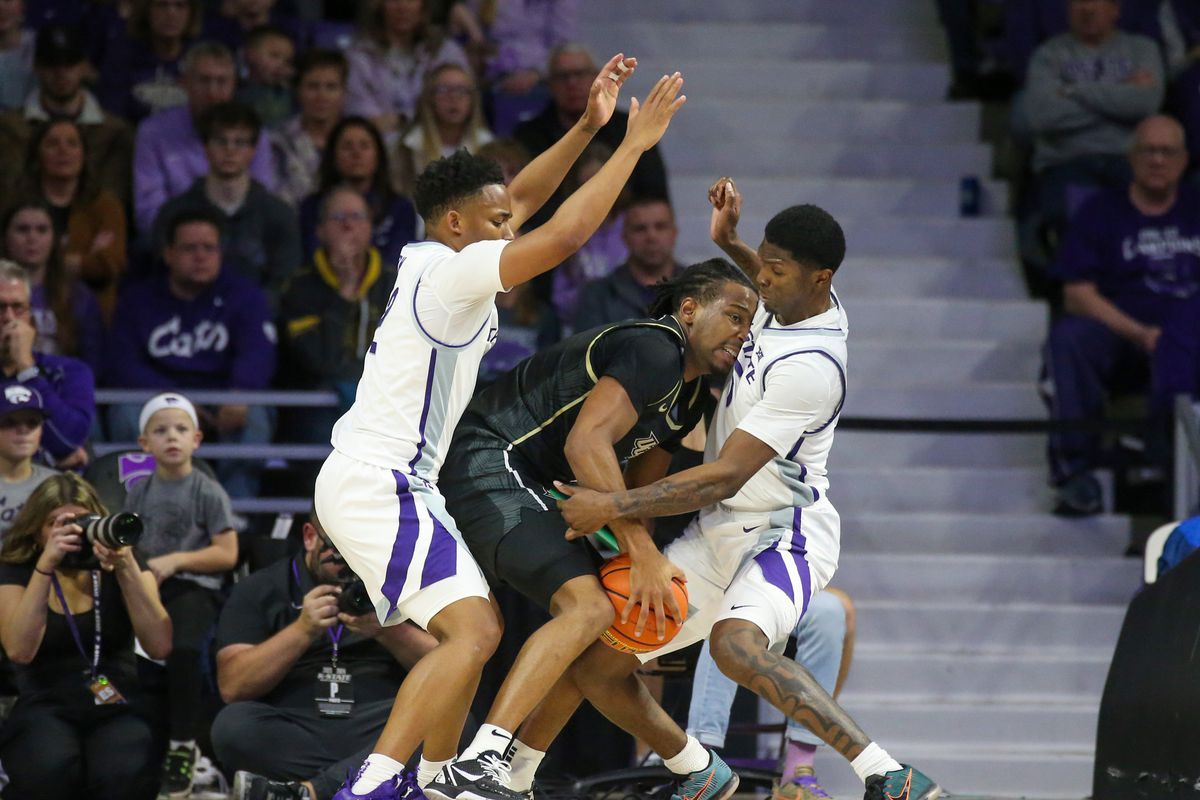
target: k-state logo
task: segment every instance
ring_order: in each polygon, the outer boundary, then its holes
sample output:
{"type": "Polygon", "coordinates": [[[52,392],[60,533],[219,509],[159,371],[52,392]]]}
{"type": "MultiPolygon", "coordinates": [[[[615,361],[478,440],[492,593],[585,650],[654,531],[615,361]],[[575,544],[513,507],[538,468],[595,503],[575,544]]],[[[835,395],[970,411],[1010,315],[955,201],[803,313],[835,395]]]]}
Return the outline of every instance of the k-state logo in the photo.
{"type": "Polygon", "coordinates": [[[28,402],[32,399],[33,395],[31,390],[23,386],[17,385],[11,385],[5,388],[4,392],[6,400],[11,404],[23,404],[28,402]]]}
{"type": "Polygon", "coordinates": [[[201,321],[192,331],[181,331],[181,317],[177,315],[152,330],[149,340],[149,354],[156,358],[178,357],[189,358],[204,352],[224,352],[229,342],[229,333],[224,324],[219,322],[201,321]]]}
{"type": "Polygon", "coordinates": [[[655,435],[652,432],[649,436],[636,439],[633,444],[634,445],[629,457],[632,459],[654,448],[659,443],[655,435]]]}

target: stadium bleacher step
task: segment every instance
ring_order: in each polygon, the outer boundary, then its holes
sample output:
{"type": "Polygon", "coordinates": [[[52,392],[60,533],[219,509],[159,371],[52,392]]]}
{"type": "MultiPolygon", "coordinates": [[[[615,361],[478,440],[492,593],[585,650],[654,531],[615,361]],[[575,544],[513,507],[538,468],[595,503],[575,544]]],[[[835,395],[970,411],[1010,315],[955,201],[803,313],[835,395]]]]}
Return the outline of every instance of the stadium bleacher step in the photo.
{"type": "Polygon", "coordinates": [[[1045,442],[1041,436],[1034,434],[1017,434],[1001,437],[994,447],[989,434],[908,432],[903,435],[865,430],[852,430],[844,426],[838,429],[836,447],[831,457],[833,469],[848,467],[1038,467],[1045,463],[1045,442]]]}
{"type": "Polygon", "coordinates": [[[707,98],[721,96],[740,98],[760,97],[793,101],[797,99],[884,99],[926,103],[940,101],[945,89],[945,65],[937,62],[907,62],[881,64],[868,61],[820,60],[772,63],[742,60],[740,54],[721,53],[702,60],[686,60],[655,70],[659,60],[651,58],[646,66],[649,72],[680,71],[685,77],[687,94],[707,98]]]}
{"type": "Polygon", "coordinates": [[[847,678],[846,691],[850,693],[878,691],[881,686],[899,694],[916,694],[927,691],[933,682],[943,697],[987,697],[996,695],[1037,697],[1076,696],[1096,697],[1102,692],[1109,655],[1107,648],[1056,656],[1039,653],[973,653],[956,650],[943,652],[895,653],[884,646],[877,649],[863,646],[856,651],[852,674],[847,678]]]}
{"type": "MultiPolygon", "coordinates": [[[[1012,654],[1020,652],[1068,656],[1080,649],[1100,649],[1117,635],[1124,611],[1123,601],[1130,595],[1098,598],[1095,603],[1068,604],[1046,591],[1047,601],[1039,603],[979,602],[966,591],[961,599],[946,592],[947,602],[938,602],[928,594],[923,596],[914,590],[906,602],[899,602],[900,593],[884,599],[879,592],[855,593],[854,587],[862,584],[853,576],[840,574],[834,582],[852,593],[862,604],[858,620],[859,634],[864,647],[875,643],[882,647],[906,646],[910,651],[958,649],[962,653],[1012,654]]],[[[936,579],[935,569],[917,569],[911,582],[894,581],[883,584],[904,587],[916,582],[917,576],[936,579]]],[[[985,580],[995,578],[995,572],[976,569],[964,572],[985,580]]],[[[936,693],[940,685],[931,677],[925,690],[936,693]]],[[[1041,568],[1034,574],[1055,578],[1051,571],[1041,568]]],[[[1005,692],[999,689],[993,693],[998,701],[1006,699],[1005,692]]],[[[887,691],[889,686],[874,685],[872,691],[887,691]]],[[[1086,599],[1087,591],[1079,593],[1086,599]]],[[[1106,594],[1119,595],[1115,590],[1106,594]]]]}
{"type": "Polygon", "coordinates": [[[1027,420],[1044,416],[1045,408],[1031,383],[1027,381],[999,382],[976,382],[965,384],[898,385],[865,381],[859,376],[843,410],[843,415],[892,419],[1015,420],[1027,420]]]}
{"type": "Polygon", "coordinates": [[[855,298],[850,322],[852,338],[856,345],[863,340],[887,338],[894,341],[899,337],[910,337],[938,341],[962,339],[1020,340],[1032,349],[1037,349],[1045,339],[1048,319],[1044,303],[1028,300],[992,300],[929,298],[892,298],[886,300],[855,298]]]}
{"type": "Polygon", "coordinates": [[[1081,519],[1049,518],[1042,512],[981,514],[958,512],[907,513],[852,511],[842,512],[842,560],[851,561],[858,553],[939,554],[1004,554],[1011,553],[1056,555],[1080,558],[1093,556],[1106,557],[1122,551],[1128,545],[1130,521],[1124,516],[1102,515],[1081,519]]]}

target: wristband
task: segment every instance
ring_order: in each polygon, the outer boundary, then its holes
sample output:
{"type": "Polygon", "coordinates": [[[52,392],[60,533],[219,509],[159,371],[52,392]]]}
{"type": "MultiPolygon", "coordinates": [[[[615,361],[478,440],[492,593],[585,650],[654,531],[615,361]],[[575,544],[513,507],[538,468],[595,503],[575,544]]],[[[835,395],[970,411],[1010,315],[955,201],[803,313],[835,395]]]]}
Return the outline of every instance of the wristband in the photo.
{"type": "Polygon", "coordinates": [[[15,376],[16,380],[23,383],[33,379],[40,375],[40,370],[38,366],[34,365],[19,371],[15,376]]]}
{"type": "Polygon", "coordinates": [[[33,569],[36,573],[41,574],[45,576],[51,577],[55,574],[53,570],[48,572],[40,570],[34,565],[33,569]]]}

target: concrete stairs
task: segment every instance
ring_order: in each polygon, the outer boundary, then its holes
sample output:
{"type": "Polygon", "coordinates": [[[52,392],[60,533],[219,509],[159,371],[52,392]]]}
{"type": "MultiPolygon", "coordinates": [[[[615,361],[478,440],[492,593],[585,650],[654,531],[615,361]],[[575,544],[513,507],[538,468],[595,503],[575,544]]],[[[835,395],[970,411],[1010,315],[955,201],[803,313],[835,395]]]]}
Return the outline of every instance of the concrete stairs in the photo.
{"type": "MultiPolygon", "coordinates": [[[[746,0],[735,3],[696,3],[689,0],[610,0],[584,6],[583,35],[601,58],[619,50],[639,57],[640,67],[629,88],[639,95],[664,72],[684,71],[688,101],[662,144],[680,229],[678,255],[686,262],[712,257],[706,189],[721,174],[736,176],[745,194],[742,235],[755,245],[770,214],[795,202],[815,202],[836,214],[847,232],[848,257],[834,282],[851,318],[850,391],[843,416],[895,419],[1029,419],[1045,415],[1034,389],[1047,318],[1044,305],[1028,300],[1017,266],[1005,185],[990,181],[991,152],[979,141],[980,107],[942,102],[948,77],[934,3],[923,0],[746,0]],[[980,217],[959,217],[959,180],[979,177],[984,201],[980,217]]],[[[1129,536],[1129,520],[1112,515],[1074,522],[1049,515],[1043,436],[859,431],[843,429],[833,450],[830,496],[843,514],[843,553],[835,584],[851,592],[858,605],[858,649],[842,702],[868,733],[901,760],[917,764],[958,796],[1080,798],[1089,795],[1098,701],[1126,603],[1139,584],[1139,564],[1119,557],[1129,536]]],[[[841,757],[822,748],[817,769],[827,788],[839,798],[862,797],[862,787],[841,757]]]]}

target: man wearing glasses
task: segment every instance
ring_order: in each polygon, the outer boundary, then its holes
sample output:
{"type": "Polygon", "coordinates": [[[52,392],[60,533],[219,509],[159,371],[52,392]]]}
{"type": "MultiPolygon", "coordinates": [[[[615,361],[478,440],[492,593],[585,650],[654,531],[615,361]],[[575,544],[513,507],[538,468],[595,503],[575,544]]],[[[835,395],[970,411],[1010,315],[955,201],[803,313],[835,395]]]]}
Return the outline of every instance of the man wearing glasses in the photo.
{"type": "Polygon", "coordinates": [[[326,800],[364,759],[385,725],[395,694],[408,668],[436,644],[432,636],[409,623],[381,628],[372,610],[355,616],[340,597],[351,574],[313,513],[303,527],[303,551],[254,573],[236,585],[221,614],[216,641],[218,687],[226,705],[212,724],[213,747],[225,767],[235,771],[233,799],[268,798],[283,800],[326,800]]]}
{"type": "MultiPolygon", "coordinates": [[[[1174,118],[1159,115],[1138,124],[1130,154],[1133,176],[1131,184],[1121,191],[1109,190],[1092,197],[1075,213],[1051,274],[1064,283],[1064,314],[1052,326],[1046,346],[1043,388],[1053,421],[1099,421],[1110,390],[1145,390],[1149,372],[1149,457],[1158,467],[1166,464],[1166,439],[1174,395],[1197,395],[1200,388],[1200,190],[1180,182],[1188,163],[1183,128],[1174,118]]],[[[1057,514],[1093,515],[1101,510],[1101,492],[1093,471],[1098,466],[1100,437],[1096,432],[1077,429],[1052,433],[1050,440],[1051,473],[1058,490],[1057,514]]]]}

